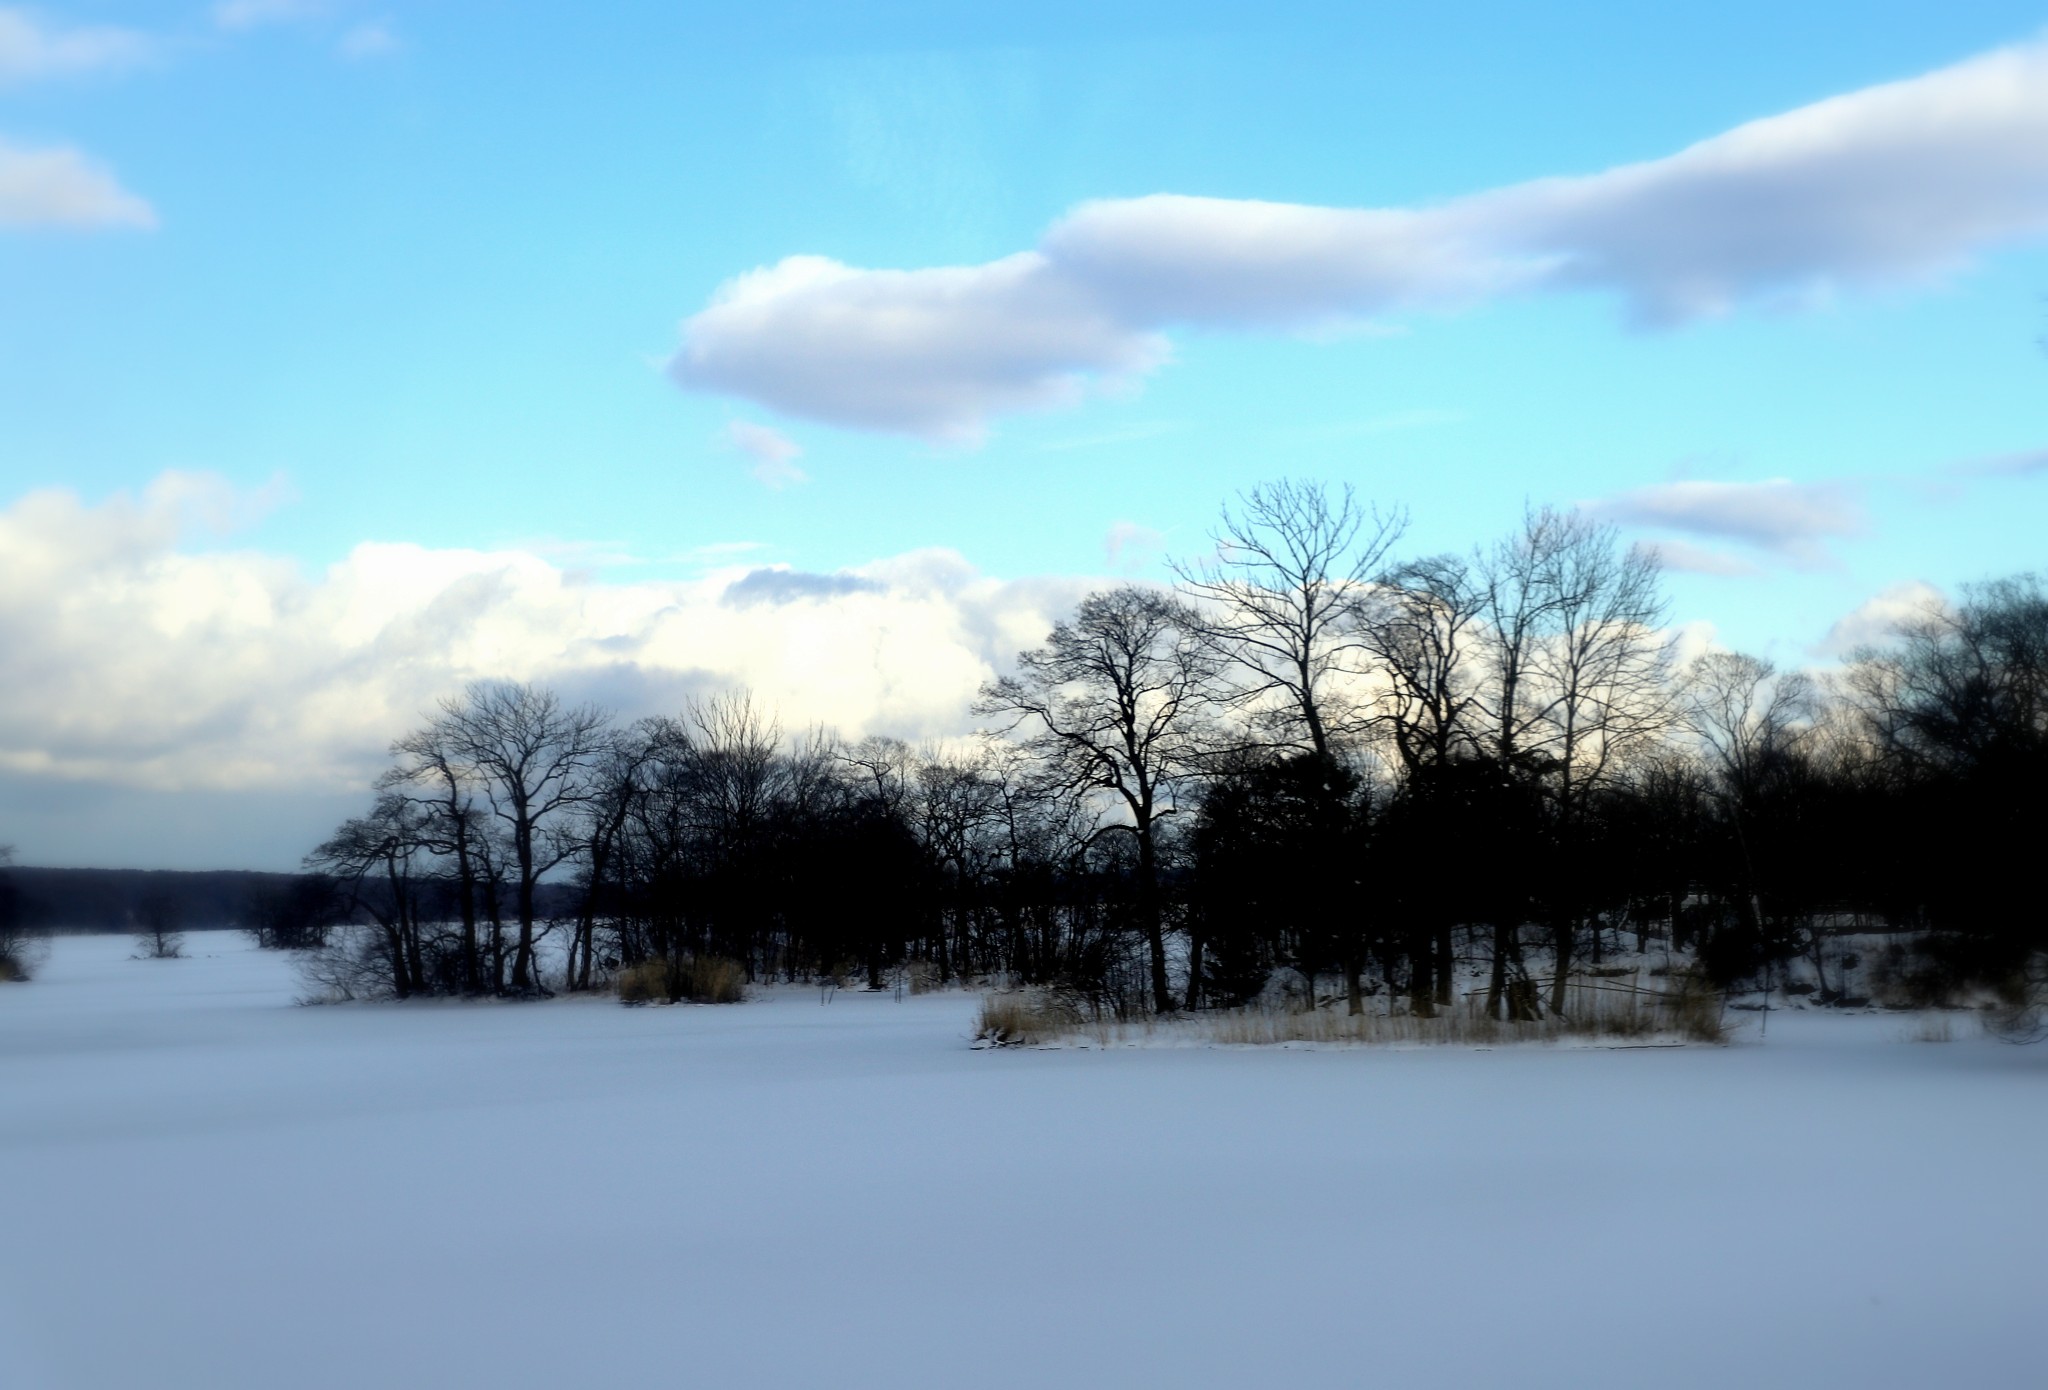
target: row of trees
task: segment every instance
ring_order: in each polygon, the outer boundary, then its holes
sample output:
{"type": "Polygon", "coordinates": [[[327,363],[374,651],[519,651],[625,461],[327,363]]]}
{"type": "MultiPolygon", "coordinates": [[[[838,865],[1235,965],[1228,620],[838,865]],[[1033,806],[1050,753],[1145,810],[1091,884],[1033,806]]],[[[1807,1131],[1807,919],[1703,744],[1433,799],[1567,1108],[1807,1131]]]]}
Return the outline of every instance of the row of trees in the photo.
{"type": "Polygon", "coordinates": [[[23,927],[19,895],[6,870],[13,860],[14,851],[12,845],[0,845],[0,985],[28,980],[34,966],[33,945],[23,927]]]}
{"type": "Polygon", "coordinates": [[[899,967],[1058,984],[1118,1013],[1234,1003],[1258,993],[1277,972],[1340,981],[1351,1008],[1388,989],[1420,1013],[1442,1008],[1472,981],[1496,1016],[1532,1017],[1563,1007],[1569,975],[1616,946],[1663,939],[1730,984],[1803,952],[1830,993],[1830,929],[1852,923],[1911,931],[1951,979],[2013,979],[2045,943],[2018,874],[2048,823],[2033,793],[2048,753],[2048,598],[2031,578],[2002,581],[1903,627],[1892,645],[1859,654],[1832,685],[1725,652],[1676,668],[1654,561],[1579,514],[1535,510],[1511,537],[1466,554],[1399,559],[1405,519],[1364,508],[1349,491],[1287,481],[1255,489],[1225,512],[1212,556],[1180,567],[1174,591],[1130,584],[1093,594],[978,699],[984,738],[944,750],[783,734],[743,693],[627,727],[531,686],[477,684],[396,745],[375,805],[311,855],[312,887],[278,922],[353,919],[364,925],[315,958],[330,987],[346,992],[519,994],[593,986],[640,962],[732,958],[753,977],[858,974],[874,984],[899,967]],[[573,886],[556,911],[540,910],[549,882],[573,886]]]}

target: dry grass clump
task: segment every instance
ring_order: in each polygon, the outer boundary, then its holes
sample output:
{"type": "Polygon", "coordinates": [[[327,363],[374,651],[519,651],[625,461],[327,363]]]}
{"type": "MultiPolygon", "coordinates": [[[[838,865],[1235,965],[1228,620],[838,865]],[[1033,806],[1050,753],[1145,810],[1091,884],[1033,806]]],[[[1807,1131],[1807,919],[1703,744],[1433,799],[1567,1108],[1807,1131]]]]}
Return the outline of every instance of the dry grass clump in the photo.
{"type": "Polygon", "coordinates": [[[993,993],[984,996],[975,1032],[976,1040],[995,1046],[1023,1046],[1043,1044],[1078,1032],[1087,1024],[1083,1014],[1069,1002],[1041,989],[1009,993],[993,993]]]}
{"type": "Polygon", "coordinates": [[[1353,1015],[1334,1009],[1302,1009],[1271,1003],[1165,1019],[1150,1018],[1127,1023],[1095,1018],[1059,993],[1037,990],[985,995],[975,1038],[995,1046],[1038,1045],[1086,1036],[1099,1044],[1183,1041],[1224,1045],[1329,1044],[1423,1044],[1486,1045],[1578,1039],[1610,1039],[1645,1042],[1725,1042],[1722,996],[1694,974],[1681,971],[1658,990],[1608,977],[1576,981],[1568,987],[1565,1010],[1529,1021],[1495,1019],[1486,1010],[1484,992],[1474,992],[1459,1005],[1426,1017],[1400,1012],[1369,1012],[1353,1015]]]}
{"type": "MultiPolygon", "coordinates": [[[[29,982],[47,953],[47,939],[23,930],[11,922],[0,919],[0,984],[29,982]]],[[[4,900],[0,900],[0,907],[5,907],[4,900]]]]}
{"type": "Polygon", "coordinates": [[[1299,1010],[1258,1006],[1195,1016],[1171,1027],[1190,1029],[1205,1041],[1231,1045],[1313,1043],[1490,1045],[1567,1039],[1678,1040],[1719,1043],[1726,1039],[1721,996],[1693,974],[1674,975],[1663,989],[1649,989],[1610,977],[1577,981],[1568,986],[1564,1010],[1527,1021],[1495,1018],[1487,1012],[1484,994],[1476,991],[1456,1006],[1427,1017],[1395,1012],[1342,1013],[1333,1009],[1299,1010]]]}
{"type": "Polygon", "coordinates": [[[630,1004],[690,1002],[713,1004],[741,1002],[745,997],[745,969],[738,961],[718,956],[696,956],[671,960],[658,958],[642,961],[619,972],[616,989],[622,1002],[630,1004]]]}
{"type": "Polygon", "coordinates": [[[1952,1042],[1954,1038],[1952,1022],[1948,1014],[1935,1014],[1922,1017],[1909,1037],[1910,1041],[1918,1043],[1939,1044],[1952,1042]]]}

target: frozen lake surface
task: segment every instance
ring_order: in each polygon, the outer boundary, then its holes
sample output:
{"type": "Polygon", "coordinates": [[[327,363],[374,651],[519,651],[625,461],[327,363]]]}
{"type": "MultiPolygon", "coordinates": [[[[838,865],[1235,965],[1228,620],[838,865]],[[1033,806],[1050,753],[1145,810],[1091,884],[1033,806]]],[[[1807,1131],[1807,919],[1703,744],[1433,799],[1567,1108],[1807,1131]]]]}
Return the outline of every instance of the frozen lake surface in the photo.
{"type": "Polygon", "coordinates": [[[60,939],[36,983],[0,993],[0,1387],[59,1388],[762,1386],[782,1387],[1901,1386],[2046,1383],[2048,1051],[1981,1040],[1963,1019],[1951,1044],[1910,1043],[1913,1018],[1773,1014],[1768,1041],[1682,1050],[1149,1048],[988,1053],[968,1047],[974,999],[781,992],[743,1006],[625,1009],[610,1001],[296,1008],[289,963],[216,932],[191,936],[188,961],[131,961],[126,938],[60,939]]]}

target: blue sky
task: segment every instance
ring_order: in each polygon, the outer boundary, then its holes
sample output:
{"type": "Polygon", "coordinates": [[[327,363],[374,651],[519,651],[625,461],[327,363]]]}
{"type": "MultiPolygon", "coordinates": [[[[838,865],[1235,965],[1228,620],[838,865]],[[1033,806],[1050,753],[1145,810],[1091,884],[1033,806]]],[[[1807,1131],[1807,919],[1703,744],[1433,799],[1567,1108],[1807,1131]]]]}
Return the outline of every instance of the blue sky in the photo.
{"type": "MultiPolygon", "coordinates": [[[[17,692],[0,764],[0,838],[43,862],[86,854],[92,832],[172,797],[339,795],[434,692],[481,673],[577,680],[629,707],[735,678],[782,697],[791,717],[934,735],[980,674],[1094,577],[1162,575],[1161,555],[1197,551],[1222,499],[1265,477],[1322,476],[1414,514],[1408,550],[1460,549],[1507,530],[1526,502],[1589,505],[1670,558],[1674,618],[1793,664],[1820,660],[1902,601],[2037,564],[2048,507],[2048,140],[2041,4],[1457,5],[939,4],[566,7],[233,0],[224,5],[0,4],[0,509],[17,692]],[[724,588],[758,566],[863,577],[723,631],[715,611],[724,588]],[[927,635],[949,676],[876,658],[859,679],[817,669],[818,632],[860,633],[840,663],[927,635]],[[1689,159],[1686,147],[1834,97],[1850,103],[1689,159]]],[[[286,863],[325,801],[259,844],[231,826],[125,860],[286,863]]]]}

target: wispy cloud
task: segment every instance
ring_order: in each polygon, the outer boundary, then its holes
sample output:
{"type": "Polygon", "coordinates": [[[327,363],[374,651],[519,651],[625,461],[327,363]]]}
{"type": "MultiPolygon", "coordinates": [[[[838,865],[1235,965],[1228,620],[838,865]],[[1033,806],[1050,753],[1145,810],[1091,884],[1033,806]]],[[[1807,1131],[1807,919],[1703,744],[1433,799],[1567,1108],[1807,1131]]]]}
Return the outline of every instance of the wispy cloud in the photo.
{"type": "Polygon", "coordinates": [[[217,26],[229,30],[245,30],[272,25],[303,21],[318,18],[327,13],[329,6],[324,0],[220,0],[213,6],[212,16],[217,26]]]}
{"type": "Polygon", "coordinates": [[[1723,577],[1741,577],[1759,573],[1760,567],[1753,561],[1678,539],[1636,541],[1635,548],[1656,558],[1666,569],[1677,572],[1723,577]]]}
{"type": "Polygon", "coordinates": [[[753,460],[752,475],[765,486],[777,491],[807,482],[810,478],[794,461],[803,454],[803,448],[775,429],[736,418],[729,423],[727,434],[731,443],[753,460]]]}
{"type": "Polygon", "coordinates": [[[147,201],[123,188],[114,175],[79,151],[66,147],[25,148],[0,139],[0,228],[96,229],[101,228],[153,228],[158,223],[155,211],[147,201]]]}
{"type": "MultiPolygon", "coordinates": [[[[1766,556],[1806,568],[1831,563],[1827,542],[1860,534],[1868,522],[1857,490],[1840,482],[1800,483],[1781,478],[1759,482],[1675,481],[1639,488],[1581,504],[1590,514],[1628,526],[1734,542],[1766,556]]],[[[1681,543],[1658,542],[1659,554],[1674,567],[1702,573],[1739,573],[1740,560],[1681,543]]]]}
{"type": "Polygon", "coordinates": [[[354,25],[343,34],[337,45],[337,50],[343,57],[355,60],[367,60],[390,56],[402,50],[403,44],[388,22],[379,21],[354,25]]]}
{"type": "Polygon", "coordinates": [[[1966,478],[1997,477],[2026,477],[2048,475],[2048,449],[2006,454],[1968,460],[1951,465],[1947,471],[1953,475],[1966,478]]]}
{"type": "Polygon", "coordinates": [[[1053,440],[1038,445],[1035,451],[1043,453],[1067,452],[1134,442],[1181,432],[1189,427],[1186,421],[1151,421],[1086,435],[1053,440]]]}
{"type": "Polygon", "coordinates": [[[30,10],[0,5],[0,87],[28,81],[132,68],[152,60],[157,48],[151,37],[137,30],[113,26],[60,27],[47,22],[30,10]]]}
{"type": "Polygon", "coordinates": [[[1126,520],[1119,520],[1111,525],[1104,539],[1104,555],[1110,570],[1122,573],[1132,573],[1158,557],[1164,550],[1167,538],[1161,531],[1126,520]]]}
{"type": "Polygon", "coordinates": [[[1864,89],[1736,128],[1661,159],[1582,176],[1538,179],[1422,208],[1337,208],[1165,194],[1084,204],[1050,228],[1035,248],[985,264],[905,270],[865,270],[819,256],[796,256],[735,278],[686,323],[669,372],[684,387],[742,396],[791,415],[848,426],[972,443],[998,414],[1070,403],[1103,386],[1127,385],[1169,360],[1166,332],[1177,327],[1314,333],[1396,312],[1464,308],[1515,293],[1594,291],[1615,295],[1636,323],[1667,326],[1757,303],[1799,304],[1841,288],[1907,283],[1950,272],[1987,247],[2048,233],[2048,41],[2030,41],[1913,79],[1864,89]]]}

